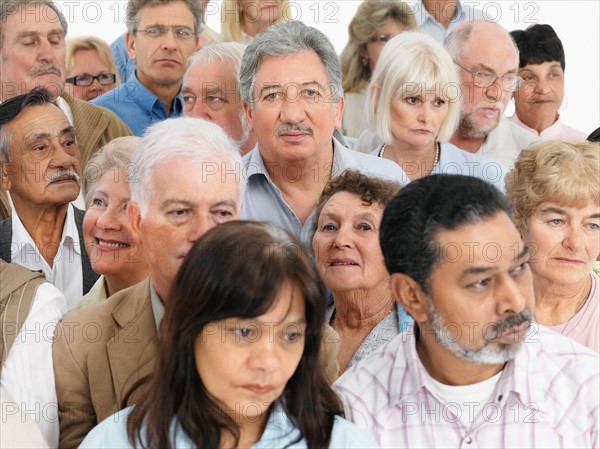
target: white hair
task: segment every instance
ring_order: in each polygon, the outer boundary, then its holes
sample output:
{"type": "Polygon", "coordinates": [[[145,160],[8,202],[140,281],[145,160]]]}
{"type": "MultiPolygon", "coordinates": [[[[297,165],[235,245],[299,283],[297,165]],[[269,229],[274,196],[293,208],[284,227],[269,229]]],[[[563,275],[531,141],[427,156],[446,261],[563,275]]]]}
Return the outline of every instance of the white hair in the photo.
{"type": "Polygon", "coordinates": [[[390,128],[390,107],[393,100],[422,95],[428,92],[436,92],[448,105],[448,112],[441,125],[436,139],[444,141],[451,137],[459,122],[461,90],[458,73],[450,56],[442,45],[426,34],[417,31],[413,32],[407,31],[399,34],[388,42],[383,48],[373,73],[366,101],[366,121],[369,127],[384,143],[390,143],[392,139],[390,128]]]}
{"type": "Polygon", "coordinates": [[[215,59],[223,63],[233,61],[236,75],[238,78],[242,59],[246,46],[236,42],[225,42],[223,43],[212,44],[203,47],[188,58],[187,65],[188,69],[193,64],[198,62],[206,65],[212,63],[215,59]]]}
{"type": "MultiPolygon", "coordinates": [[[[239,189],[240,205],[245,188],[246,182],[239,148],[223,130],[216,124],[202,119],[185,117],[164,120],[153,125],[148,128],[133,156],[130,169],[130,179],[131,197],[140,209],[141,215],[145,216],[154,187],[152,176],[153,169],[159,167],[161,163],[174,158],[184,157],[191,164],[195,165],[212,164],[221,164],[220,175],[225,181],[238,183],[239,189]]],[[[198,172],[198,188],[201,188],[203,174],[198,172]]],[[[173,173],[172,177],[177,177],[178,173],[173,173]]]]}

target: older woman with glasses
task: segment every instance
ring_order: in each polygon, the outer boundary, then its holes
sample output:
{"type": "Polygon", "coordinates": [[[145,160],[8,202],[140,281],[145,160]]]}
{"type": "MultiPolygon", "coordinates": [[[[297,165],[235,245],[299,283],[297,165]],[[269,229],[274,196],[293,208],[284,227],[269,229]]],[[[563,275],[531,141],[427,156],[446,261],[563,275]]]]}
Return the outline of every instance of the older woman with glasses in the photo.
{"type": "Polygon", "coordinates": [[[117,86],[116,67],[108,44],[101,39],[93,36],[85,36],[67,40],[66,55],[66,65],[67,77],[65,81],[67,90],[76,98],[87,101],[91,100],[111,90],[117,86]]]}
{"type": "Polygon", "coordinates": [[[370,146],[373,155],[391,160],[399,165],[404,173],[399,181],[404,184],[428,175],[441,173],[473,176],[486,180],[503,190],[506,168],[498,162],[484,156],[464,151],[445,141],[453,134],[459,118],[461,92],[456,69],[449,55],[439,43],[429,36],[418,32],[405,32],[388,42],[382,52],[372,78],[367,98],[367,121],[369,128],[359,139],[359,146],[370,146]]]}
{"type": "Polygon", "coordinates": [[[534,316],[537,322],[557,332],[570,337],[600,353],[600,278],[591,270],[600,253],[600,144],[587,142],[571,143],[564,141],[548,141],[535,144],[522,151],[506,179],[507,196],[513,206],[515,219],[525,242],[529,244],[531,249],[530,265],[533,275],[536,302],[534,316]]]}
{"type": "Polygon", "coordinates": [[[357,138],[366,127],[364,112],[367,86],[382,49],[391,38],[404,31],[417,29],[417,23],[410,7],[406,4],[399,0],[364,0],[359,6],[353,18],[348,27],[349,40],[341,54],[345,106],[342,121],[342,135],[357,138]]]}

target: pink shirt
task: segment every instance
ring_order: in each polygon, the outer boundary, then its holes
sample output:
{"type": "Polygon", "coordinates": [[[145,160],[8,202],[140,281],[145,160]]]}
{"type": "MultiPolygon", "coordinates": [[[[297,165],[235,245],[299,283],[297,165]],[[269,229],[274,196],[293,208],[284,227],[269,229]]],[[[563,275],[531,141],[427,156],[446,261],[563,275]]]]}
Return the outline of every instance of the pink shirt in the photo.
{"type": "Polygon", "coordinates": [[[567,322],[553,326],[546,326],[547,328],[563,335],[567,336],[597,352],[600,352],[600,280],[596,274],[591,273],[592,283],[590,293],[586,301],[579,311],[571,318],[567,322]]]}
{"type": "Polygon", "coordinates": [[[469,413],[455,403],[447,403],[432,394],[433,389],[416,350],[415,336],[410,330],[399,335],[371,355],[352,367],[334,384],[334,388],[343,400],[347,418],[370,431],[383,448],[450,447],[459,448],[543,448],[598,448],[600,444],[598,432],[600,407],[600,356],[570,339],[542,328],[534,322],[516,359],[507,363],[488,403],[484,405],[482,412],[469,427],[464,426],[457,413],[469,413]]]}
{"type": "Polygon", "coordinates": [[[543,140],[555,140],[578,141],[585,141],[588,135],[567,125],[562,122],[559,115],[555,123],[538,134],[536,130],[528,126],[521,121],[520,120],[515,113],[509,120],[526,130],[538,136],[543,140]]]}

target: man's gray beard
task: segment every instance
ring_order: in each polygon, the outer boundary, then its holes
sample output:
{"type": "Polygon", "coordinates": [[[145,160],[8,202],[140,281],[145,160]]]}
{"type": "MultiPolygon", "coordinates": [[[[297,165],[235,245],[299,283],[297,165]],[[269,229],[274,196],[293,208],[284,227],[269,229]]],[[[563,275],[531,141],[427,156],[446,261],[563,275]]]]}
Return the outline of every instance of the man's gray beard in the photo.
{"type": "Polygon", "coordinates": [[[484,138],[492,131],[498,126],[500,118],[494,124],[484,128],[477,126],[471,119],[470,115],[461,116],[459,124],[459,133],[463,138],[474,139],[484,138]]]}
{"type": "Polygon", "coordinates": [[[449,327],[433,303],[431,299],[427,299],[431,318],[428,321],[426,325],[432,328],[436,337],[442,344],[447,349],[456,356],[464,360],[485,365],[499,364],[503,364],[515,358],[521,348],[523,341],[512,344],[489,342],[479,350],[473,350],[465,347],[460,344],[457,338],[453,338],[448,331],[449,327]]]}

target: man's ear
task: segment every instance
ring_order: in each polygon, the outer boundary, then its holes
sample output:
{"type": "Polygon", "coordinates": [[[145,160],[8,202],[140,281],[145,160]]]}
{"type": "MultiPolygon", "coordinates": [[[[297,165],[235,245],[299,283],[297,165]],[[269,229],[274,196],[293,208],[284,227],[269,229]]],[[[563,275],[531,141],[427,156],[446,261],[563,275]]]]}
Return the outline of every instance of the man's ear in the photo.
{"type": "Polygon", "coordinates": [[[342,118],[345,105],[345,100],[343,96],[344,95],[342,95],[335,105],[335,116],[334,127],[337,129],[341,129],[342,123],[342,118]]]}
{"type": "MultiPolygon", "coordinates": [[[[128,54],[131,60],[136,60],[135,45],[135,39],[132,34],[131,35],[128,31],[125,36],[125,40],[126,48],[128,54]]],[[[122,82],[124,82],[123,79],[122,82]]]]}
{"type": "Polygon", "coordinates": [[[1,186],[3,190],[10,191],[11,188],[11,184],[7,171],[9,163],[2,163],[0,173],[1,186]]]}
{"type": "Polygon", "coordinates": [[[390,282],[393,298],[400,305],[413,317],[416,322],[423,322],[427,320],[428,316],[428,312],[427,299],[425,294],[418,283],[410,277],[402,273],[395,273],[390,276],[390,282]]]}
{"type": "Polygon", "coordinates": [[[253,121],[252,116],[253,118],[253,112],[251,107],[245,102],[243,102],[243,106],[247,121],[248,130],[253,133],[254,131],[253,121]]]}
{"type": "Polygon", "coordinates": [[[374,99],[374,104],[376,108],[378,105],[381,91],[381,87],[378,82],[373,82],[370,87],[370,91],[371,95],[374,99]]]}

